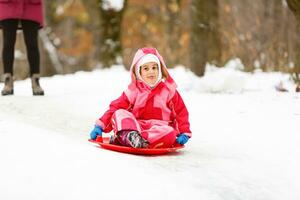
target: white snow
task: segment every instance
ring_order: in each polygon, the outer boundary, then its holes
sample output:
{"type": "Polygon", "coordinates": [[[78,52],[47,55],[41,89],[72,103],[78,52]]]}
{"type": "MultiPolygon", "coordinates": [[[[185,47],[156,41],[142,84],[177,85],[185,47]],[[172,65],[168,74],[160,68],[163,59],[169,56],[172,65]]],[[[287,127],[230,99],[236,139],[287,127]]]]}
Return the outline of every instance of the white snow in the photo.
{"type": "MultiPolygon", "coordinates": [[[[102,149],[87,141],[95,120],[106,110],[111,100],[119,96],[129,82],[129,73],[121,66],[115,66],[110,69],[96,70],[92,72],[80,72],[70,75],[58,75],[48,78],[41,78],[41,84],[47,94],[43,97],[32,97],[30,79],[15,82],[15,96],[0,96],[0,199],[11,200],[23,199],[36,200],[70,199],[74,200],[89,199],[149,199],[163,200],[167,199],[244,200],[300,200],[299,182],[300,178],[300,137],[299,133],[300,111],[300,95],[293,90],[294,85],[285,74],[260,72],[249,74],[227,66],[225,68],[208,70],[202,79],[180,66],[169,71],[178,84],[180,92],[190,112],[190,119],[193,136],[184,149],[174,154],[159,156],[141,156],[119,153],[102,149]],[[274,86],[280,81],[289,86],[290,92],[282,93],[274,90],[274,86]]],[[[1,89],[4,83],[0,83],[1,89]]]]}

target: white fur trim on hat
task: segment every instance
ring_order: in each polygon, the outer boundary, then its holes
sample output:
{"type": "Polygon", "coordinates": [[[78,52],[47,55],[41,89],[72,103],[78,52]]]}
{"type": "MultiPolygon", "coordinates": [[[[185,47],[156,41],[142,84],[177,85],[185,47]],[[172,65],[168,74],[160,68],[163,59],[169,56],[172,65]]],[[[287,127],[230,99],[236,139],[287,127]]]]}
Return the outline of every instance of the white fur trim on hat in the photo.
{"type": "Polygon", "coordinates": [[[147,63],[152,62],[156,63],[158,66],[158,78],[156,82],[152,85],[148,85],[151,87],[155,87],[161,80],[162,79],[161,66],[159,58],[156,55],[152,54],[146,54],[137,62],[135,70],[135,75],[136,73],[137,79],[138,79],[142,81],[146,84],[148,84],[141,78],[140,71],[141,66],[147,63]]]}
{"type": "Polygon", "coordinates": [[[140,67],[145,64],[150,62],[154,62],[158,64],[159,68],[160,66],[160,62],[157,56],[153,54],[147,54],[143,56],[137,63],[137,67],[140,67]]]}

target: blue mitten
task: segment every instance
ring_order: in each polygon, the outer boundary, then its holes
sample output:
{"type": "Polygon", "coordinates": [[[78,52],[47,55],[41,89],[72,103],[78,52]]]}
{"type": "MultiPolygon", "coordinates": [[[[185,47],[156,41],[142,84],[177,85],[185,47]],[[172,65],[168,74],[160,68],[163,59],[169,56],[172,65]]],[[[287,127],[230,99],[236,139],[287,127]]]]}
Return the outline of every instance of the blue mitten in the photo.
{"type": "Polygon", "coordinates": [[[189,136],[185,135],[187,134],[182,133],[180,134],[179,134],[176,140],[177,143],[183,145],[186,143],[187,143],[188,139],[189,141],[189,136]]]}
{"type": "Polygon", "coordinates": [[[101,129],[103,128],[97,125],[95,125],[94,129],[91,131],[90,136],[91,139],[94,140],[98,137],[96,136],[102,136],[103,129],[101,129]]]}

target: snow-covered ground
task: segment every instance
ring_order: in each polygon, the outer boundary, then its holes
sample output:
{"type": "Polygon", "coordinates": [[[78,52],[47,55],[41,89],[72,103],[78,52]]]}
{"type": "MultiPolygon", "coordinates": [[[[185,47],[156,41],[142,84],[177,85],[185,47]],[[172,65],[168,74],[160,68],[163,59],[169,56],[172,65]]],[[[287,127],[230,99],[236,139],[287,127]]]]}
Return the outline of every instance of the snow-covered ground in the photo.
{"type": "Polygon", "coordinates": [[[0,199],[7,200],[27,199],[34,200],[70,199],[74,200],[113,199],[163,199],[248,200],[300,200],[299,182],[300,178],[300,131],[299,127],[300,117],[300,96],[293,91],[294,86],[286,74],[274,73],[267,74],[258,72],[251,75],[237,70],[238,64],[229,65],[219,70],[210,66],[204,78],[198,78],[190,72],[181,67],[169,71],[177,82],[190,114],[190,119],[193,136],[185,148],[177,153],[163,156],[141,156],[118,153],[102,149],[88,142],[89,134],[94,122],[107,108],[111,100],[119,96],[129,82],[129,73],[121,66],[90,72],[79,72],[75,74],[40,79],[46,94],[44,97],[32,97],[30,79],[15,82],[15,95],[0,98],[0,199]],[[291,92],[281,93],[274,90],[274,85],[281,81],[291,92]]]}

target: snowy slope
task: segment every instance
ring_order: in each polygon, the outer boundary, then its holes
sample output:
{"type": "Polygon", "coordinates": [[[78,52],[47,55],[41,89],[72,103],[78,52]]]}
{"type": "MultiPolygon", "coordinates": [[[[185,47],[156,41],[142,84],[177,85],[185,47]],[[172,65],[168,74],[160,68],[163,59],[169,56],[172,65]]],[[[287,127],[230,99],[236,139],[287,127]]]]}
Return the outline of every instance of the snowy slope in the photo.
{"type": "Polygon", "coordinates": [[[202,80],[180,67],[170,71],[179,86],[180,91],[190,112],[190,119],[193,136],[186,148],[175,154],[163,156],[139,156],[117,153],[101,149],[88,142],[89,132],[95,120],[105,111],[111,100],[119,96],[129,82],[129,74],[122,67],[118,66],[111,69],[99,70],[92,72],[81,72],[71,75],[51,77],[40,79],[46,93],[45,97],[31,97],[29,79],[15,82],[15,96],[0,97],[0,199],[10,200],[21,199],[52,199],[140,199],[180,199],[231,200],[235,199],[252,200],[280,200],[284,199],[295,200],[300,198],[299,186],[300,150],[299,146],[300,98],[299,94],[293,92],[285,93],[277,93],[273,87],[278,81],[282,81],[291,89],[294,85],[282,74],[271,74],[257,73],[251,75],[229,68],[210,70],[202,80]]]}

